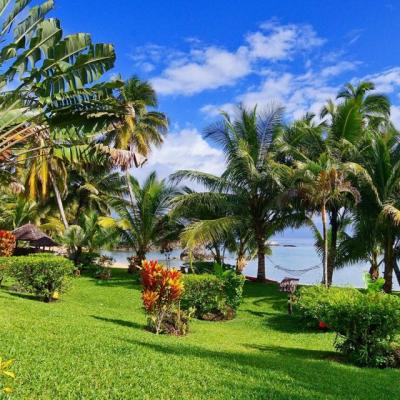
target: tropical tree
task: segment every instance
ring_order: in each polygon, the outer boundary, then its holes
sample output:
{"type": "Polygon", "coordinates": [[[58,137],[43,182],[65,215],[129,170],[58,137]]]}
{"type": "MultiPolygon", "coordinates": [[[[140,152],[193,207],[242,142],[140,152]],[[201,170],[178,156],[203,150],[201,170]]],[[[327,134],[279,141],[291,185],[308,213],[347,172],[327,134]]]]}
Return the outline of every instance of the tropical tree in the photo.
{"type": "Polygon", "coordinates": [[[171,185],[167,184],[165,180],[158,180],[155,172],[152,172],[144,181],[141,185],[138,180],[132,176],[129,177],[133,200],[129,199],[121,198],[113,203],[113,205],[120,218],[114,225],[119,228],[122,242],[135,250],[135,263],[130,265],[130,272],[134,271],[135,264],[140,267],[147,254],[152,246],[160,242],[163,234],[159,228],[166,222],[165,218],[170,208],[172,200],[179,192],[177,188],[171,185]]]}
{"type": "Polygon", "coordinates": [[[354,229],[358,238],[362,237],[362,241],[371,249],[380,249],[383,253],[384,264],[385,292],[391,292],[393,272],[396,263],[397,251],[397,243],[400,232],[399,228],[400,218],[400,151],[398,139],[399,134],[393,127],[389,127],[383,132],[376,132],[372,135],[370,145],[363,151],[363,165],[368,174],[363,184],[360,188],[362,199],[354,215],[354,229]]]}
{"type": "MultiPolygon", "coordinates": [[[[278,131],[274,141],[277,153],[280,161],[292,165],[297,161],[306,163],[310,161],[318,162],[321,153],[329,153],[332,159],[336,159],[338,164],[349,162],[357,162],[362,164],[362,151],[370,145],[370,131],[381,128],[387,124],[390,111],[390,103],[387,97],[381,94],[371,93],[374,89],[374,85],[370,82],[362,82],[358,85],[347,84],[337,97],[337,102],[329,100],[321,111],[320,120],[316,121],[314,114],[308,114],[303,118],[294,122],[278,131]]],[[[343,231],[352,211],[353,202],[351,196],[344,196],[339,203],[332,201],[327,204],[327,218],[329,222],[330,237],[328,243],[328,280],[331,284],[334,268],[340,265],[336,256],[339,250],[339,237],[343,231]]],[[[343,256],[339,262],[343,263],[343,256]]]]}
{"type": "Polygon", "coordinates": [[[335,203],[339,207],[344,201],[345,195],[349,194],[358,202],[360,198],[359,192],[352,184],[349,178],[350,174],[358,170],[356,165],[350,163],[346,163],[339,164],[325,153],[322,153],[317,161],[301,162],[297,162],[297,175],[296,179],[299,179],[297,194],[300,198],[305,200],[306,204],[313,206],[321,215],[324,248],[323,251],[323,260],[324,272],[323,281],[326,286],[330,285],[328,270],[328,255],[329,257],[328,244],[327,210],[328,204],[335,203]]]}
{"type": "Polygon", "coordinates": [[[112,211],[111,204],[113,199],[121,197],[127,193],[126,184],[124,178],[117,172],[112,167],[109,162],[102,165],[91,165],[79,164],[69,169],[67,185],[69,189],[65,202],[69,213],[73,221],[78,222],[81,215],[84,210],[90,210],[95,211],[101,215],[110,215],[112,211]]]}
{"type": "Polygon", "coordinates": [[[226,169],[220,177],[195,171],[180,171],[173,175],[173,179],[188,179],[207,186],[208,192],[194,193],[186,197],[182,196],[179,202],[187,207],[196,204],[203,204],[212,209],[218,210],[221,204],[225,209],[225,213],[212,220],[200,220],[188,226],[184,234],[184,239],[194,241],[209,240],[210,238],[227,237],[228,233],[236,231],[243,242],[240,258],[243,258],[244,250],[255,244],[258,261],[257,279],[262,280],[266,279],[265,256],[268,249],[266,242],[272,235],[288,226],[298,225],[304,217],[295,212],[284,201],[286,186],[290,179],[291,168],[275,160],[272,150],[272,141],[274,133],[281,126],[282,108],[272,108],[263,113],[257,111],[256,107],[249,110],[239,106],[235,118],[223,112],[221,120],[206,130],[205,136],[215,141],[224,150],[226,161],[226,169]]]}
{"type": "Polygon", "coordinates": [[[45,17],[55,4],[50,0],[29,9],[30,0],[23,1],[16,0],[0,2],[0,15],[3,22],[0,28],[0,38],[3,45],[0,52],[0,85],[3,89],[0,104],[0,157],[7,159],[10,155],[10,150],[27,140],[48,131],[49,122],[60,108],[65,111],[70,106],[74,106],[76,110],[78,104],[87,104],[88,92],[99,93],[107,89],[105,84],[90,86],[114,65],[115,55],[113,46],[105,44],[93,44],[89,35],[80,33],[64,36],[58,20],[45,17]],[[13,90],[6,89],[14,84],[18,87],[13,90]]]}
{"type": "Polygon", "coordinates": [[[118,105],[122,110],[122,113],[117,115],[115,119],[111,121],[107,130],[104,134],[103,143],[118,151],[118,156],[116,160],[116,165],[120,166],[125,173],[131,201],[134,202],[134,197],[133,190],[130,186],[129,169],[133,166],[137,166],[143,162],[137,159],[136,154],[137,153],[146,158],[151,150],[151,146],[160,146],[163,142],[163,135],[167,132],[168,126],[168,117],[163,113],[155,110],[158,104],[156,92],[149,82],[141,80],[134,76],[126,81],[120,90],[117,97],[118,105]]]}
{"type": "Polygon", "coordinates": [[[71,225],[65,230],[60,238],[61,242],[68,247],[71,258],[74,260],[75,264],[79,264],[83,250],[85,249],[89,252],[93,252],[111,245],[113,241],[116,237],[117,233],[113,228],[109,228],[108,217],[99,216],[95,211],[90,211],[81,215],[79,219],[79,225],[71,225]]]}

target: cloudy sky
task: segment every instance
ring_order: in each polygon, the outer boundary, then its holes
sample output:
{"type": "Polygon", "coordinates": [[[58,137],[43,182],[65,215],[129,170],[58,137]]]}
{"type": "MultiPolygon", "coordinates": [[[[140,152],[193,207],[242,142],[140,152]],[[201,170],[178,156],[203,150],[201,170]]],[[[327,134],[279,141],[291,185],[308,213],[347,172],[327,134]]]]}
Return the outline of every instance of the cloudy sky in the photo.
{"type": "Polygon", "coordinates": [[[287,119],[300,117],[307,111],[318,112],[327,99],[334,97],[344,83],[364,79],[374,80],[378,91],[387,93],[393,101],[392,118],[400,127],[400,100],[399,96],[400,78],[400,1],[353,0],[318,1],[260,0],[143,1],[129,0],[58,0],[55,14],[62,19],[63,25],[68,33],[83,31],[92,33],[95,41],[111,42],[116,45],[118,60],[114,73],[121,73],[124,78],[134,74],[151,81],[159,94],[160,110],[167,112],[171,121],[170,132],[163,147],[154,151],[146,167],[136,173],[142,178],[155,168],[163,178],[177,169],[195,169],[219,174],[224,166],[223,156],[220,150],[202,138],[201,131],[216,118],[220,110],[230,110],[238,103],[263,107],[272,103],[285,105],[287,119]]]}

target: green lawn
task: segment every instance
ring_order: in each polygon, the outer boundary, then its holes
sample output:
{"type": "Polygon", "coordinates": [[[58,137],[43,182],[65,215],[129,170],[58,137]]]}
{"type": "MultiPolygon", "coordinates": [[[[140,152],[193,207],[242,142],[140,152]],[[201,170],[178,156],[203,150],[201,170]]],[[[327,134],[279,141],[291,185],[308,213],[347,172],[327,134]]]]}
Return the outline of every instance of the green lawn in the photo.
{"type": "Polygon", "coordinates": [[[227,322],[192,321],[190,336],[182,338],[159,336],[144,331],[145,318],[140,304],[140,286],[132,284],[132,278],[122,271],[115,271],[113,281],[99,283],[88,277],[77,278],[71,290],[58,303],[46,304],[29,297],[9,293],[4,287],[0,292],[0,352],[2,356],[16,358],[14,369],[18,377],[13,383],[15,391],[12,398],[21,399],[219,399],[400,399],[400,370],[379,370],[363,369],[333,361],[335,355],[332,345],[334,334],[305,331],[301,325],[285,314],[285,299],[273,285],[246,284],[245,300],[235,320],[227,322]]]}

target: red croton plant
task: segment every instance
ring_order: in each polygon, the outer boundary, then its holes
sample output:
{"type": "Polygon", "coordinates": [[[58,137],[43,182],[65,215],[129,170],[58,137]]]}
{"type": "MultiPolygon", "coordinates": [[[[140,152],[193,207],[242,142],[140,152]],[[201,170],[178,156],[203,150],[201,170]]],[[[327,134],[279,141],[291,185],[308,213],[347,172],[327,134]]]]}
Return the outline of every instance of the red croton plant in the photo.
{"type": "Polygon", "coordinates": [[[3,230],[0,230],[0,256],[7,256],[7,257],[12,255],[15,247],[16,242],[16,238],[15,237],[11,232],[3,230]]]}
{"type": "Polygon", "coordinates": [[[149,316],[149,327],[158,334],[162,331],[162,326],[165,319],[169,317],[173,309],[178,303],[183,293],[183,285],[181,273],[175,269],[169,269],[163,266],[156,261],[147,261],[145,260],[142,265],[141,274],[143,286],[142,298],[145,309],[149,316]]]}

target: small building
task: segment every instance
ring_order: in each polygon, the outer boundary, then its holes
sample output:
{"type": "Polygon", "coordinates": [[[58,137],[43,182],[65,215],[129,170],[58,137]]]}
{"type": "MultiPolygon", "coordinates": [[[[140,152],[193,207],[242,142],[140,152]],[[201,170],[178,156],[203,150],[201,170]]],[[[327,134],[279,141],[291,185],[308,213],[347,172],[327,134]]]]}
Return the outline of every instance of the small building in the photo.
{"type": "Polygon", "coordinates": [[[25,254],[37,251],[41,249],[45,250],[46,247],[51,248],[59,245],[51,238],[47,235],[36,226],[30,223],[22,226],[16,229],[12,232],[16,239],[16,249],[15,254],[25,254]],[[18,242],[27,242],[30,248],[25,248],[18,247],[18,242]]]}

